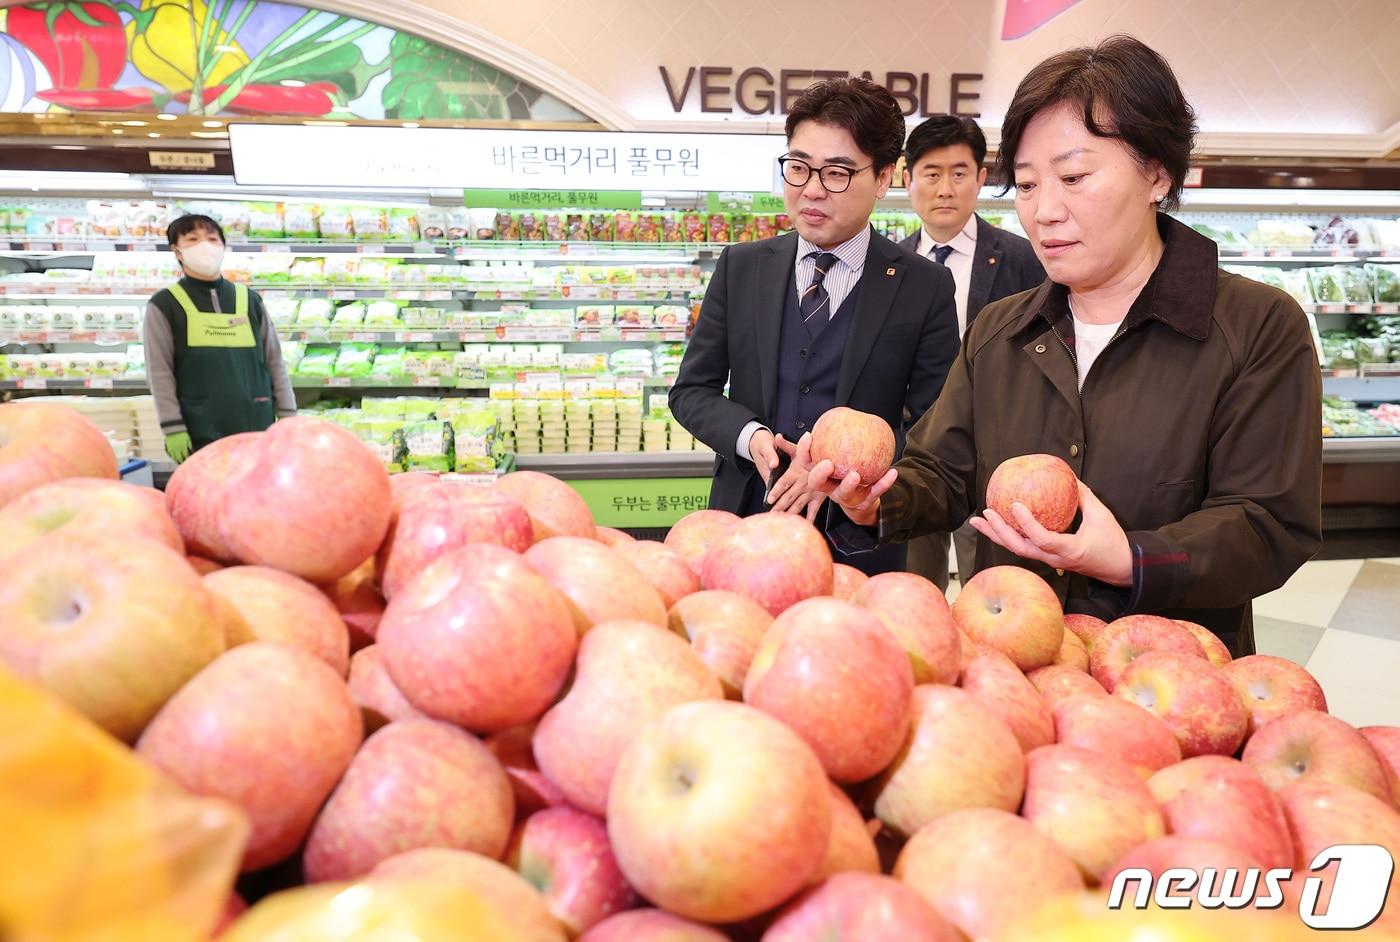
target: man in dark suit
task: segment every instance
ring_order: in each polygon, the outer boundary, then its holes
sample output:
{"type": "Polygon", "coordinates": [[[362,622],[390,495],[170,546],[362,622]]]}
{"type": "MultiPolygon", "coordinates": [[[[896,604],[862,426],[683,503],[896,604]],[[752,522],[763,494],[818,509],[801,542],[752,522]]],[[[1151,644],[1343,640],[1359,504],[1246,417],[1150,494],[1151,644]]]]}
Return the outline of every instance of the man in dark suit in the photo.
{"type": "MultiPolygon", "coordinates": [[[[953,274],[960,337],[986,304],[1037,287],[1046,279],[1044,271],[1027,239],[990,225],[973,211],[988,173],[983,165],[987,149],[983,132],[972,119],[953,116],[935,116],[916,127],[906,143],[904,180],[911,203],[922,221],[921,230],[902,241],[900,246],[945,266],[953,274]]],[[[908,543],[908,569],[927,577],[946,590],[949,578],[947,534],[933,534],[908,543]]],[[[952,535],[961,579],[972,570],[977,534],[966,524],[952,535]]]]}
{"type": "MultiPolygon", "coordinates": [[[[801,472],[783,472],[779,444],[796,441],[830,408],[844,406],[883,417],[896,432],[897,449],[902,450],[905,432],[935,400],[959,346],[952,278],[948,270],[875,235],[868,221],[877,201],[887,192],[904,140],[904,120],[898,104],[886,89],[861,78],[821,82],[800,95],[786,119],[788,153],[780,159],[786,207],[797,232],[767,240],[728,247],[721,255],[671,394],[670,407],[681,424],[718,453],[709,506],[745,515],[766,511],[803,512],[824,528],[826,509],[801,472]]],[[[835,558],[871,573],[904,569],[904,547],[892,546],[878,552],[835,558]]]]}

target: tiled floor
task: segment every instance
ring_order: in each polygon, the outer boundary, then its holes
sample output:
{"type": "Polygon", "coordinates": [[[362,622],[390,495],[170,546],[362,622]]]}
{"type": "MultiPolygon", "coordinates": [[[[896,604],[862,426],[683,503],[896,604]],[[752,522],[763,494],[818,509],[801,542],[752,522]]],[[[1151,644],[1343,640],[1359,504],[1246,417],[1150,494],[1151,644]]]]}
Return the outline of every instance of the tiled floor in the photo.
{"type": "Polygon", "coordinates": [[[1282,589],[1256,600],[1256,643],[1260,652],[1286,657],[1308,668],[1320,682],[1328,698],[1330,712],[1354,725],[1400,725],[1400,558],[1309,562],[1282,589]]]}
{"type": "MultiPolygon", "coordinates": [[[[1400,724],[1400,556],[1382,559],[1324,560],[1307,563],[1284,587],[1254,601],[1257,652],[1286,658],[1307,668],[1319,680],[1327,696],[1330,712],[1355,726],[1400,724]]],[[[957,596],[958,584],[951,581],[947,594],[950,602],[957,596]]]]}

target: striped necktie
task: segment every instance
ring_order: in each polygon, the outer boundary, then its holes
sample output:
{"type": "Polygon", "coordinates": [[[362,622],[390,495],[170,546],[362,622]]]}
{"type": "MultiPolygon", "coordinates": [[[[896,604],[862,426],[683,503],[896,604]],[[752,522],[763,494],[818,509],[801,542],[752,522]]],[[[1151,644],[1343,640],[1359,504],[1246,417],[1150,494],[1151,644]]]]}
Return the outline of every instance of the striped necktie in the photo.
{"type": "Polygon", "coordinates": [[[830,297],[824,285],[824,278],[838,258],[832,253],[812,253],[807,257],[814,259],[814,270],[811,283],[804,291],[800,299],[799,307],[809,334],[815,339],[825,328],[830,320],[830,297]]]}
{"type": "Polygon", "coordinates": [[[933,259],[940,265],[946,265],[947,258],[952,253],[953,249],[950,245],[945,245],[941,246],[935,246],[930,254],[933,259]]]}

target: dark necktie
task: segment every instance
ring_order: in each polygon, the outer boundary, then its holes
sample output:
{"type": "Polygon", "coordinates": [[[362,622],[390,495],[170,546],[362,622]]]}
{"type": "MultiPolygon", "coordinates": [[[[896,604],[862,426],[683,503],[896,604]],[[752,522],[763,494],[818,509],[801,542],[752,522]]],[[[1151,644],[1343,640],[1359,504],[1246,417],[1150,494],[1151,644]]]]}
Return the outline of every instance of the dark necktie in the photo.
{"type": "Polygon", "coordinates": [[[825,329],[830,319],[830,297],[824,285],[824,278],[838,258],[832,253],[812,253],[807,258],[813,258],[815,265],[811,284],[805,289],[800,300],[799,307],[809,334],[815,339],[825,329]]]}
{"type": "Polygon", "coordinates": [[[952,253],[953,249],[950,245],[945,245],[941,246],[935,246],[931,254],[934,259],[938,264],[946,266],[947,257],[952,253]]]}

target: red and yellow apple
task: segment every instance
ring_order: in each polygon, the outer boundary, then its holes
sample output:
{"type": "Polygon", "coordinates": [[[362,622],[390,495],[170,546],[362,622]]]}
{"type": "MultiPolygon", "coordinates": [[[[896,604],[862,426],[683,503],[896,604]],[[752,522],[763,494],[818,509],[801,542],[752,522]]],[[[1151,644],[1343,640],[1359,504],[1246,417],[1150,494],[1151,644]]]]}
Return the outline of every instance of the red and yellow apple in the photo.
{"type": "Polygon", "coordinates": [[[1248,715],[1235,690],[1223,673],[1203,657],[1166,651],[1155,651],[1143,655],[1130,663],[1119,679],[1115,694],[1157,714],[1175,733],[1184,758],[1207,754],[1233,755],[1244,741],[1248,723],[1248,715]]]}
{"type": "Polygon", "coordinates": [[[665,715],[672,707],[698,700],[723,699],[722,687],[695,651],[680,637],[658,626],[643,622],[608,620],[587,633],[580,644],[573,684],[563,699],[544,714],[533,737],[534,756],[544,774],[561,789],[571,805],[600,817],[606,813],[609,789],[620,756],[648,723],[665,715]]]}
{"type": "Polygon", "coordinates": [[[1002,653],[980,646],[976,653],[965,662],[959,684],[987,709],[1003,720],[1026,752],[1055,742],[1054,717],[1049,706],[1028,679],[1002,653]]]}
{"type": "Polygon", "coordinates": [[[1023,504],[1037,522],[1048,531],[1064,533],[1070,528],[1079,506],[1079,484],[1074,471],[1062,458],[1048,454],[1031,454],[1005,459],[992,473],[986,486],[986,506],[997,513],[1011,527],[1019,533],[1021,528],[1012,509],[1015,503],[1023,504]]]}
{"type": "Polygon", "coordinates": [[[377,643],[391,678],[416,709],[482,734],[499,731],[538,718],[555,699],[571,670],[579,636],[566,601],[517,554],[493,544],[475,544],[437,559],[389,603],[379,627],[377,643]]]}
{"type": "Polygon", "coordinates": [[[561,535],[596,540],[596,527],[592,514],[583,498],[565,482],[544,473],[525,470],[505,474],[492,486],[495,491],[509,496],[522,503],[530,515],[536,542],[561,535]]]}
{"type": "Polygon", "coordinates": [[[112,446],[98,427],[85,416],[71,408],[43,402],[12,402],[0,404],[0,507],[41,484],[68,478],[118,478],[118,467],[112,446]]]}
{"type": "Polygon", "coordinates": [[[457,727],[429,719],[403,719],[380,729],[367,739],[317,817],[309,835],[302,863],[308,882],[344,881],[362,877],[388,857],[415,848],[437,847],[471,851],[495,859],[505,853],[511,834],[515,808],[511,786],[503,767],[478,739],[457,727]]]}
{"type": "Polygon", "coordinates": [[[959,675],[961,648],[958,630],[945,596],[932,582],[915,573],[889,572],[864,580],[850,600],[869,610],[893,633],[907,654],[913,669],[915,683],[955,683],[959,675]]]}
{"type": "Polygon", "coordinates": [[[159,542],[74,532],[47,536],[7,562],[0,583],[0,661],[22,677],[37,682],[118,738],[128,742],[137,736],[167,700],[225,650],[224,623],[216,603],[182,555],[159,542]]]}
{"type": "Polygon", "coordinates": [[[1200,775],[1171,777],[1168,770],[1149,780],[1149,787],[1158,799],[1171,833],[1187,838],[1218,841],[1245,852],[1268,868],[1289,868],[1293,866],[1294,850],[1283,809],[1275,792],[1249,767],[1232,759],[1202,756],[1188,761],[1193,763],[1220,762],[1216,767],[1202,766],[1200,775]]]}
{"type": "Polygon", "coordinates": [[[1206,659],[1205,650],[1190,631],[1170,619],[1152,615],[1130,615],[1116,620],[1105,627],[1096,639],[1090,657],[1090,672],[1108,692],[1113,693],[1122,674],[1136,658],[1154,651],[1167,651],[1206,659]]]}
{"type": "Polygon", "coordinates": [[[230,605],[239,617],[233,623],[235,631],[228,639],[229,648],[253,641],[275,641],[299,647],[320,658],[343,677],[348,670],[350,654],[348,630],[340,614],[322,591],[305,581],[282,571],[258,566],[235,566],[219,570],[204,577],[204,587],[230,605]]]}
{"type": "Polygon", "coordinates": [[[1326,698],[1321,686],[1306,669],[1286,659],[1268,655],[1251,655],[1228,663],[1221,669],[1235,687],[1250,716],[1249,736],[1276,718],[1307,711],[1328,712],[1326,698]]]}
{"type": "Polygon", "coordinates": [[[750,665],[774,619],[767,611],[745,596],[720,590],[708,590],[690,594],[676,602],[667,614],[670,629],[690,642],[699,656],[720,681],[728,699],[740,700],[750,665]]]}
{"type": "Polygon", "coordinates": [[[321,660],[297,647],[270,642],[252,642],[230,650],[208,666],[171,698],[141,735],[136,752],[180,786],[193,793],[226,799],[245,809],[252,827],[242,866],[246,873],[284,860],[301,846],[323,803],[350,764],[363,736],[360,713],[342,678],[321,660]]]}
{"type": "Polygon", "coordinates": [[[371,645],[357,652],[350,658],[348,687],[363,716],[366,733],[372,733],[386,724],[404,719],[428,717],[412,705],[394,683],[384,666],[377,645],[371,645]]]}
{"type": "Polygon", "coordinates": [[[1157,715],[1121,698],[1090,694],[1068,698],[1054,707],[1056,743],[1079,747],[1116,758],[1128,764],[1145,781],[1155,773],[1182,760],[1180,746],[1171,728],[1157,715]]]}
{"type": "Polygon", "coordinates": [[[876,873],[844,873],[832,877],[790,903],[762,937],[762,942],[827,942],[831,940],[898,940],[902,942],[959,942],[963,937],[916,891],[898,880],[876,873]]]}
{"type": "Polygon", "coordinates": [[[1063,894],[1082,891],[1085,885],[1076,864],[1063,850],[1026,820],[1006,811],[981,808],[956,811],[929,824],[912,837],[900,854],[892,875],[920,893],[942,917],[970,939],[993,939],[1021,912],[1031,911],[1063,894]]]}
{"type": "Polygon", "coordinates": [[[812,426],[810,448],[813,462],[832,460],[834,467],[832,478],[843,479],[852,471],[857,471],[862,485],[869,486],[877,482],[891,467],[895,453],[895,435],[889,424],[879,416],[844,407],[835,407],[822,414],[812,426]]]}
{"type": "Polygon", "coordinates": [[[912,727],[897,759],[873,786],[875,815],[894,833],[907,837],[940,817],[962,809],[987,807],[1013,812],[1021,806],[1025,782],[1025,758],[1021,746],[1007,725],[965,690],[941,685],[921,685],[914,690],[912,727]]]}
{"type": "Polygon", "coordinates": [[[573,808],[559,807],[546,809],[530,816],[513,837],[505,861],[543,895],[551,913],[575,936],[588,930],[613,914],[632,909],[637,903],[637,898],[621,873],[610,845],[605,821],[573,808]]]}
{"type": "Polygon", "coordinates": [[[952,607],[952,613],[957,626],[975,643],[990,647],[1006,655],[1023,673],[1052,664],[1062,648],[1065,626],[1059,600],[1052,588],[1035,573],[1017,566],[997,566],[979,572],[963,586],[952,607]]]}
{"type": "Polygon", "coordinates": [[[582,635],[596,625],[613,620],[642,621],[664,627],[667,623],[667,608],[660,594],[647,581],[643,574],[623,556],[595,540],[576,537],[552,537],[536,543],[522,558],[529,566],[558,591],[569,606],[578,634],[582,635]]]}
{"type": "Polygon", "coordinates": [[[633,565],[651,587],[655,590],[668,610],[686,596],[700,591],[700,580],[680,554],[656,541],[644,540],[621,544],[612,548],[613,553],[633,565]]]}
{"type": "Polygon", "coordinates": [[[1119,858],[1134,847],[1167,833],[1160,809],[1142,777],[1129,764],[1110,754],[1068,745],[1053,745],[1034,750],[1027,757],[1027,785],[1021,815],[1066,852],[1076,862],[1090,884],[1100,882],[1119,858]]]}
{"type": "Polygon", "coordinates": [[[870,577],[859,569],[846,564],[836,563],[833,567],[833,597],[847,601],[851,601],[855,593],[870,577]]]}
{"type": "Polygon", "coordinates": [[[313,582],[331,582],[351,572],[378,549],[389,527],[391,508],[389,477],[377,456],[348,430],[321,420],[296,416],[278,422],[245,447],[250,454],[227,479],[218,513],[224,542],[240,562],[280,569],[313,582]]]}
{"type": "Polygon", "coordinates": [[[680,916],[705,922],[732,922],[750,918],[781,904],[803,887],[821,865],[829,840],[832,815],[828,781],[813,750],[783,723],[754,708],[727,701],[682,704],[642,731],[619,761],[610,791],[607,818],[609,835],[621,869],[631,885],[652,902],[680,916]]]}
{"type": "Polygon", "coordinates": [[[534,533],[531,518],[522,504],[510,496],[488,488],[457,484],[439,484],[435,486],[419,486],[405,491],[401,497],[398,511],[379,550],[376,565],[384,598],[390,599],[433,561],[451,551],[473,543],[493,543],[523,554],[534,543],[534,533]]]}
{"type": "Polygon", "coordinates": [[[1082,695],[1107,696],[1103,687],[1087,673],[1062,664],[1057,664],[1035,670],[1026,675],[1028,679],[1053,710],[1063,701],[1072,697],[1082,695]]]}
{"type": "Polygon", "coordinates": [[[108,479],[73,477],[39,485],[0,507],[0,534],[4,535],[0,550],[0,558],[13,557],[37,541],[53,534],[83,532],[90,534],[149,539],[163,544],[180,554],[185,553],[184,543],[166,508],[165,499],[159,491],[108,479]]]}
{"type": "Polygon", "coordinates": [[[1366,737],[1344,721],[1320,711],[1304,711],[1281,716],[1259,728],[1249,740],[1241,757],[1243,762],[1257,771],[1271,788],[1280,789],[1295,781],[1323,781],[1352,787],[1389,804],[1393,798],[1388,770],[1366,737]]]}
{"type": "Polygon", "coordinates": [[[856,605],[831,598],[814,598],[795,604],[774,620],[751,664],[743,690],[743,701],[778,718],[802,736],[816,753],[828,775],[838,783],[860,782],[879,773],[893,760],[908,730],[914,683],[908,658],[894,636],[874,615],[856,605]]]}
{"type": "Polygon", "coordinates": [[[225,494],[230,482],[240,476],[258,456],[256,445],[263,433],[240,433],[213,442],[195,452],[174,470],[164,491],[168,510],[185,542],[188,553],[221,562],[233,562],[236,556],[223,537],[222,512],[225,494]]]}
{"type": "Polygon", "coordinates": [[[833,587],[833,564],[830,550],[824,538],[811,523],[799,515],[779,513],[765,513],[746,518],[715,536],[703,560],[701,576],[702,588],[732,591],[752,599],[776,617],[796,603],[815,596],[830,595],[833,587]]]}
{"type": "Polygon", "coordinates": [[[727,511],[712,509],[705,509],[688,514],[669,529],[664,540],[664,544],[680,553],[697,576],[702,575],[703,559],[711,543],[721,534],[740,522],[741,517],[727,511]]]}

